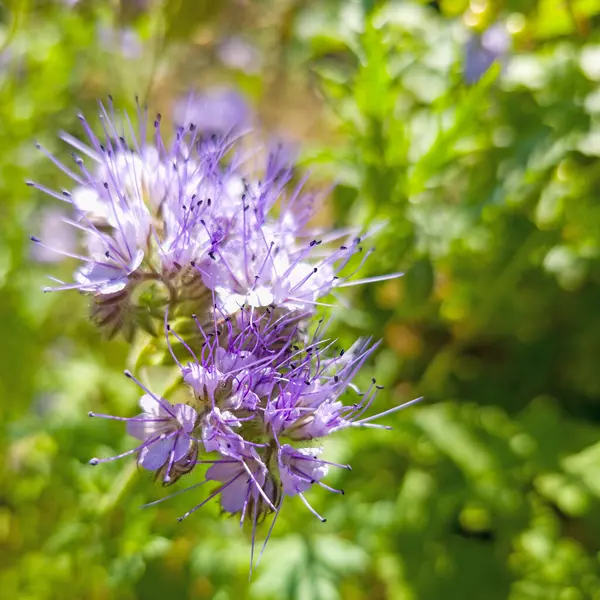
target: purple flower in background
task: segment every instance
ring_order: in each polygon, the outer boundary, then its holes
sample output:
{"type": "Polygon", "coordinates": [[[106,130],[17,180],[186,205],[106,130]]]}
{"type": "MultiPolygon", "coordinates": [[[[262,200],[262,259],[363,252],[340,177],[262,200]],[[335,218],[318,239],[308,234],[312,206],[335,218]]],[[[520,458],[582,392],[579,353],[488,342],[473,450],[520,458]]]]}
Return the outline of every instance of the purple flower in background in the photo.
{"type": "Polygon", "coordinates": [[[230,88],[220,87],[211,89],[200,93],[192,93],[176,102],[173,111],[173,117],[175,122],[185,127],[194,124],[203,135],[214,135],[227,136],[244,130],[251,124],[252,116],[250,107],[246,99],[238,92],[230,88]]]}
{"type": "Polygon", "coordinates": [[[494,62],[498,61],[504,63],[507,58],[511,43],[510,36],[504,24],[500,23],[496,23],[481,34],[473,34],[467,43],[465,49],[465,53],[464,76],[467,83],[472,84],[477,82],[484,75],[494,62]]]}
{"type": "Polygon", "coordinates": [[[226,39],[219,44],[217,48],[217,53],[222,63],[227,67],[233,69],[237,69],[248,74],[254,74],[259,72],[263,62],[263,58],[259,50],[253,45],[239,36],[233,36],[226,39]]]}

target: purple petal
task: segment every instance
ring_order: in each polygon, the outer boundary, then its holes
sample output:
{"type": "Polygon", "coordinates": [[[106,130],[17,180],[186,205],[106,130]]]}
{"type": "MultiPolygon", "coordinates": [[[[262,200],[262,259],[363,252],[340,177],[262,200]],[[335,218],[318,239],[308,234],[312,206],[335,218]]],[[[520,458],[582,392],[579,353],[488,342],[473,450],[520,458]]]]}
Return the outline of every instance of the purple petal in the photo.
{"type": "Polygon", "coordinates": [[[178,404],[174,406],[174,413],[182,428],[185,433],[191,433],[195,425],[197,418],[197,413],[194,408],[188,405],[182,404],[178,404]]]}
{"type": "Polygon", "coordinates": [[[168,460],[174,445],[174,441],[173,438],[167,438],[153,443],[141,450],[138,461],[141,466],[148,470],[156,470],[163,466],[168,460]]]}
{"type": "Polygon", "coordinates": [[[244,470],[242,465],[237,461],[235,462],[217,463],[212,465],[206,472],[206,480],[226,482],[231,480],[238,474],[244,470]]]}
{"type": "Polygon", "coordinates": [[[185,435],[177,435],[176,438],[173,450],[174,450],[174,462],[177,462],[183,459],[188,453],[190,446],[191,440],[185,435]]]}
{"type": "Polygon", "coordinates": [[[221,505],[224,511],[234,514],[242,510],[248,490],[248,486],[252,484],[247,482],[247,478],[242,474],[240,477],[224,489],[221,493],[221,505]]]}

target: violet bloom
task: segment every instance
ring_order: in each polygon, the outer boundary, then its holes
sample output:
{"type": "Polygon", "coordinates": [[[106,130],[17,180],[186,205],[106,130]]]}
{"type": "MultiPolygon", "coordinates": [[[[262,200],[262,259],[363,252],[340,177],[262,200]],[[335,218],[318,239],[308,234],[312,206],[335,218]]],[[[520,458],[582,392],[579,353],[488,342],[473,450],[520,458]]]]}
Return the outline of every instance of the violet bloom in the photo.
{"type": "Polygon", "coordinates": [[[72,191],[55,192],[33,181],[27,184],[72,205],[73,217],[65,220],[73,229],[81,232],[87,251],[79,255],[53,247],[52,241],[32,236],[32,240],[41,247],[79,260],[84,264],[76,271],[73,283],[59,282],[45,291],[76,289],[93,294],[95,306],[93,313],[101,323],[109,319],[111,326],[119,325],[122,311],[129,306],[133,292],[140,284],[149,282],[161,285],[171,304],[194,299],[197,309],[207,309],[199,300],[209,297],[198,272],[193,266],[208,260],[228,231],[233,229],[236,214],[241,214],[242,181],[222,160],[231,147],[227,142],[208,145],[198,143],[196,128],[178,129],[174,139],[169,145],[162,139],[159,114],[154,124],[154,141],[150,143],[146,140],[145,115],[140,115],[140,132],[137,138],[127,114],[119,126],[111,105],[108,111],[101,105],[104,136],[96,136],[82,115],[80,119],[88,140],[87,145],[67,134],[61,137],[80,154],[73,154],[76,169],[72,169],[38,146],[76,184],[72,191]]]}
{"type": "MultiPolygon", "coordinates": [[[[306,498],[313,485],[342,494],[323,481],[330,467],[350,468],[321,459],[321,443],[329,436],[350,428],[390,428],[374,421],[408,406],[410,402],[373,415],[371,409],[380,388],[373,379],[363,391],[353,382],[378,345],[360,339],[346,351],[333,351],[335,340],[325,337],[326,327],[321,320],[313,330],[310,321],[327,296],[335,296],[345,287],[398,277],[399,273],[357,280],[354,276],[374,249],[364,245],[370,236],[354,230],[317,231],[309,226],[320,197],[304,191],[303,180],[293,184],[294,173],[289,150],[280,145],[269,149],[262,167],[256,165],[257,152],[248,155],[231,132],[238,132],[239,119],[230,113],[219,123],[216,117],[197,124],[184,117],[169,139],[162,134],[160,114],[155,120],[152,136],[147,135],[141,109],[138,133],[126,115],[118,121],[111,106],[101,106],[102,135],[96,135],[81,116],[87,144],[65,133],[61,136],[74,150],[74,169],[43,151],[74,182],[73,189],[56,192],[38,183],[28,184],[71,205],[72,218],[65,221],[81,234],[85,249],[80,253],[56,249],[61,254],[81,261],[72,283],[60,282],[50,290],[75,289],[93,295],[92,315],[100,325],[134,332],[140,325],[152,331],[142,316],[165,324],[165,344],[156,339],[151,343],[163,361],[168,350],[181,375],[179,392],[188,394],[187,402],[174,405],[154,394],[126,372],[145,392],[141,400],[142,413],[131,418],[91,415],[127,422],[127,432],[139,442],[135,448],[112,458],[91,460],[93,464],[135,454],[140,465],[169,485],[201,464],[210,464],[205,481],[218,482],[217,488],[181,518],[187,517],[217,495],[224,512],[252,522],[252,548],[258,522],[273,512],[272,528],[286,498],[298,497],[310,512],[324,522],[306,498]],[[179,332],[170,328],[169,316],[177,318],[179,332]],[[205,135],[211,126],[218,126],[220,133],[205,135]]],[[[41,248],[51,248],[51,240],[31,238],[41,248]]]]}
{"type": "Polygon", "coordinates": [[[252,116],[250,106],[244,97],[234,89],[218,87],[199,93],[192,93],[176,102],[173,112],[175,122],[185,127],[192,123],[196,126],[203,135],[209,136],[213,135],[228,136],[234,133],[238,133],[250,125],[252,116]]]}
{"type": "Polygon", "coordinates": [[[232,36],[220,42],[217,48],[217,53],[222,63],[228,68],[240,70],[248,74],[255,74],[259,72],[263,63],[263,58],[259,49],[246,40],[238,36],[232,36]]]}
{"type": "MultiPolygon", "coordinates": [[[[104,134],[97,137],[83,116],[79,117],[88,140],[87,145],[65,133],[61,138],[74,148],[74,170],[38,146],[75,184],[73,190],[57,192],[33,181],[27,184],[72,205],[73,218],[65,221],[82,235],[86,250],[80,254],[53,249],[51,241],[31,236],[37,245],[83,262],[71,283],[60,282],[46,291],[76,289],[94,295],[92,314],[98,324],[110,327],[111,334],[133,321],[129,328],[135,331],[135,319],[141,309],[134,304],[137,288],[152,285],[152,301],[156,307],[198,312],[202,320],[210,319],[213,308],[222,316],[236,315],[245,305],[264,313],[268,308],[281,311],[311,313],[321,304],[321,297],[346,286],[399,276],[395,274],[363,280],[350,280],[354,273],[340,275],[354,255],[363,251],[363,240],[353,231],[314,232],[308,225],[316,206],[316,196],[302,191],[302,183],[289,190],[293,172],[288,151],[281,145],[269,151],[263,171],[244,171],[247,161],[235,138],[200,138],[195,123],[177,129],[170,143],[163,139],[160,114],[154,122],[153,141],[146,140],[145,115],[139,114],[140,130],[137,136],[127,114],[118,120],[110,103],[108,110],[100,105],[104,134]]],[[[373,249],[364,251],[362,264],[373,249]]]]}
{"type": "MultiPolygon", "coordinates": [[[[309,337],[296,328],[290,331],[287,343],[274,348],[273,340],[279,341],[278,327],[285,329],[285,318],[266,313],[253,317],[251,308],[246,308],[237,320],[226,319],[209,331],[198,324],[204,343],[199,357],[177,333],[168,328],[166,332],[185,344],[194,360],[184,365],[173,355],[182,372],[185,383],[193,390],[200,417],[195,435],[203,444],[205,451],[218,456],[207,477],[231,486],[221,504],[226,512],[238,513],[250,494],[259,494],[265,502],[259,511],[261,515],[269,510],[264,495],[274,504],[274,497],[281,503],[284,497],[298,495],[309,510],[322,520],[303,495],[315,483],[333,492],[343,493],[321,482],[329,466],[348,467],[320,460],[320,448],[294,448],[283,440],[296,442],[320,439],[349,427],[390,428],[372,421],[410,405],[413,401],[372,416],[366,415],[381,387],[373,380],[363,393],[351,382],[377,346],[360,339],[347,351],[330,356],[332,341],[325,338],[322,325],[309,337]],[[347,405],[341,400],[347,391],[360,399],[347,405]]],[[[254,514],[243,510],[243,514],[252,519],[254,514]]]]}
{"type": "Polygon", "coordinates": [[[127,376],[135,380],[146,392],[140,399],[140,406],[143,412],[136,417],[126,418],[90,413],[90,416],[126,421],[128,434],[142,442],[138,447],[119,455],[104,459],[92,458],[89,463],[93,465],[118,459],[136,452],[141,467],[161,474],[165,484],[171,483],[194,466],[197,454],[197,442],[190,436],[196,425],[198,416],[193,407],[183,404],[172,405],[164,399],[154,395],[135,379],[126,371],[127,376]]]}
{"type": "Polygon", "coordinates": [[[503,63],[507,58],[511,43],[509,34],[504,24],[500,23],[496,23],[488,28],[483,34],[473,34],[467,43],[465,50],[464,76],[467,83],[474,84],[484,75],[494,62],[499,61],[503,63]]]}

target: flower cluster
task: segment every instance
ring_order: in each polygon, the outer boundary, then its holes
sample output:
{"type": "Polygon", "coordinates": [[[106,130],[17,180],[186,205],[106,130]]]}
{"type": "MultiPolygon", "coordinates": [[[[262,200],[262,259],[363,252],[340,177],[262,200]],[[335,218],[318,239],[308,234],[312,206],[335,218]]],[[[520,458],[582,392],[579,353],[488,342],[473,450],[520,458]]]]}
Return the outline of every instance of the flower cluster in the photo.
{"type": "MultiPolygon", "coordinates": [[[[120,456],[90,460],[92,465],[134,454],[140,467],[154,472],[164,485],[170,485],[199,466],[209,464],[204,480],[218,483],[216,489],[183,516],[182,520],[217,495],[224,511],[256,524],[269,513],[278,514],[286,497],[298,496],[311,513],[323,520],[304,496],[314,484],[336,493],[344,493],[323,482],[329,467],[350,468],[321,459],[320,439],[347,427],[385,427],[372,421],[407,405],[397,406],[376,416],[366,416],[380,388],[374,380],[362,393],[351,381],[377,346],[368,340],[358,340],[347,352],[335,350],[335,341],[326,337],[324,321],[311,322],[324,297],[346,286],[399,276],[395,274],[366,280],[351,279],[371,250],[363,252],[363,238],[353,231],[315,232],[309,228],[316,197],[303,192],[303,185],[290,186],[294,173],[281,146],[265,154],[264,168],[247,172],[249,157],[233,133],[212,136],[191,123],[177,127],[169,144],[162,135],[160,114],[155,120],[150,143],[143,126],[137,136],[126,114],[119,126],[112,105],[101,107],[102,136],[95,135],[84,117],[79,117],[88,139],[86,144],[65,133],[62,138],[73,147],[74,169],[44,150],[50,159],[76,183],[73,189],[55,192],[37,183],[28,184],[71,205],[74,216],[64,221],[81,232],[85,252],[58,251],[82,261],[71,282],[61,282],[47,291],[76,289],[91,296],[93,318],[110,333],[131,333],[151,322],[162,326],[153,330],[178,369],[181,393],[176,403],[151,391],[129,371],[125,372],[142,390],[139,415],[130,418],[89,413],[93,416],[125,421],[128,433],[139,443],[120,456]],[[347,405],[341,401],[349,387],[360,401],[347,405]],[[170,327],[171,318],[186,327],[170,327]]],[[[33,243],[49,248],[42,239],[32,237],[33,243]]]]}

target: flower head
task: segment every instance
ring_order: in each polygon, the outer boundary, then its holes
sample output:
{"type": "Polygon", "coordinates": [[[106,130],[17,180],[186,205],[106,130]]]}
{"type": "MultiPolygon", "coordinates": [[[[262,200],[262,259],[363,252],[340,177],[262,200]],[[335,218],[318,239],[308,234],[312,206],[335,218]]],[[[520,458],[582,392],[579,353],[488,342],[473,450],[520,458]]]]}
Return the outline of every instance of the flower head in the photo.
{"type": "MultiPolygon", "coordinates": [[[[171,356],[179,379],[164,397],[153,393],[127,371],[126,375],[142,389],[141,413],[132,417],[95,416],[123,421],[137,444],[130,451],[108,458],[91,460],[92,465],[135,454],[140,467],[155,473],[165,486],[208,463],[204,482],[217,482],[217,487],[180,518],[184,519],[218,495],[223,512],[251,521],[253,550],[257,523],[273,512],[273,525],[286,498],[297,497],[320,521],[325,521],[305,497],[314,484],[336,494],[344,493],[324,482],[330,467],[351,468],[321,458],[322,440],[347,428],[389,428],[374,421],[411,403],[367,417],[381,387],[373,380],[362,392],[353,381],[378,345],[362,339],[346,350],[334,350],[336,340],[325,337],[326,327],[321,318],[314,328],[310,322],[325,298],[349,286],[397,277],[399,273],[358,280],[353,277],[374,248],[363,249],[367,236],[352,230],[316,231],[309,226],[319,196],[303,191],[304,180],[292,187],[294,174],[289,151],[280,144],[269,150],[263,168],[247,169],[248,159],[235,136],[237,121],[230,114],[220,132],[210,135],[185,117],[170,140],[162,135],[160,114],[155,120],[151,142],[145,132],[145,118],[140,108],[140,131],[136,134],[127,116],[118,121],[111,105],[101,108],[102,136],[95,135],[84,117],[79,117],[87,137],[86,144],[66,134],[61,137],[76,150],[73,169],[46,152],[47,156],[74,181],[74,188],[57,193],[36,182],[29,185],[71,204],[72,217],[65,222],[81,233],[85,249],[80,254],[63,250],[61,254],[81,261],[72,283],[61,282],[50,290],[77,289],[92,296],[95,322],[111,331],[134,331],[149,318],[164,324],[165,343],[151,327],[145,327],[155,336],[149,347],[161,352],[161,362],[171,356]]],[[[40,248],[49,248],[43,239],[31,237],[40,248]]]]}
{"type": "MultiPolygon", "coordinates": [[[[80,117],[87,144],[65,133],[61,138],[73,148],[74,167],[67,166],[37,145],[74,183],[73,189],[57,193],[36,182],[28,184],[71,205],[73,217],[64,221],[80,232],[85,249],[80,254],[54,249],[60,254],[81,261],[71,283],[59,282],[45,291],[75,289],[93,295],[96,321],[117,331],[129,318],[143,313],[159,319],[166,306],[179,313],[190,306],[205,320],[215,311],[219,317],[235,315],[247,306],[264,312],[268,308],[285,312],[314,313],[324,296],[344,286],[356,284],[340,274],[355,254],[363,252],[362,240],[353,231],[315,232],[307,226],[316,205],[316,195],[302,192],[302,183],[289,190],[293,175],[288,148],[277,144],[267,154],[264,169],[247,171],[245,157],[236,137],[201,136],[194,122],[177,128],[170,143],[162,134],[160,114],[155,119],[152,137],[146,134],[145,115],[140,108],[140,130],[138,134],[126,114],[119,120],[110,102],[108,108],[101,105],[102,135],[96,135],[84,117],[80,117]],[[145,304],[139,305],[140,291],[150,288],[145,304]]],[[[42,248],[53,249],[45,239],[33,236],[32,241],[42,248]]]]}

